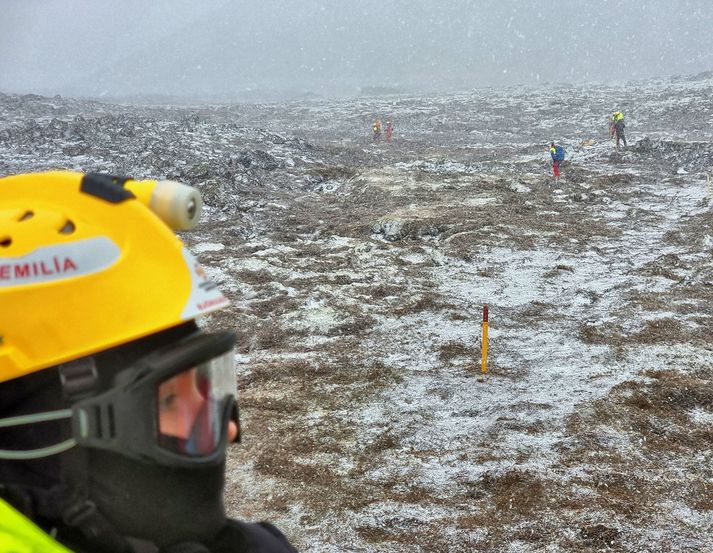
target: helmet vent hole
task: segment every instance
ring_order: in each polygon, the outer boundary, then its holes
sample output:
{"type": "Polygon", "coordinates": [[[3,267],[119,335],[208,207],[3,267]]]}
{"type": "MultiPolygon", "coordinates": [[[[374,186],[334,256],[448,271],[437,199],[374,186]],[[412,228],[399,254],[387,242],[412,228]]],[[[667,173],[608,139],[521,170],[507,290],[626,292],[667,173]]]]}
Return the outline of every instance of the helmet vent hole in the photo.
{"type": "Polygon", "coordinates": [[[0,239],[0,246],[3,247],[8,247],[12,244],[12,240],[10,237],[7,237],[0,239]]]}
{"type": "Polygon", "coordinates": [[[64,225],[59,231],[62,234],[72,234],[76,229],[76,228],[74,224],[71,220],[67,220],[64,225]]]}
{"type": "Polygon", "coordinates": [[[20,222],[25,221],[32,218],[34,216],[34,212],[29,210],[28,210],[17,220],[20,222]]]}

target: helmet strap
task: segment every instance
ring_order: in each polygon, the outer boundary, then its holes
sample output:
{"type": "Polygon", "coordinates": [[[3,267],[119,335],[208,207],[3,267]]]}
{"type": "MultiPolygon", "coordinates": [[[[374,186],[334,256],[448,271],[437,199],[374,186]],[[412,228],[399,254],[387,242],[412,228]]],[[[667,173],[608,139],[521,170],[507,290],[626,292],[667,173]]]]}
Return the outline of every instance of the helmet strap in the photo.
{"type": "MultiPolygon", "coordinates": [[[[120,534],[99,510],[89,496],[89,472],[88,451],[82,447],[76,447],[65,452],[60,459],[60,476],[61,484],[51,491],[55,497],[48,507],[54,504],[55,513],[67,526],[79,529],[88,543],[100,550],[115,553],[135,553],[134,549],[126,538],[120,534]]],[[[62,388],[65,396],[72,403],[96,394],[98,385],[98,375],[93,357],[89,356],[58,366],[62,388]]]]}
{"type": "Polygon", "coordinates": [[[60,515],[62,520],[67,526],[76,528],[81,531],[87,542],[98,550],[107,551],[114,553],[134,553],[134,549],[126,538],[119,533],[98,509],[95,503],[89,498],[88,487],[88,453],[85,448],[79,447],[66,452],[61,459],[61,487],[64,491],[62,499],[57,498],[57,503],[60,507],[60,515]]]}
{"type": "Polygon", "coordinates": [[[115,553],[135,553],[141,549],[135,549],[125,537],[121,536],[97,509],[93,502],[87,498],[86,494],[67,484],[64,475],[65,471],[63,466],[62,473],[62,483],[50,489],[2,484],[0,488],[0,496],[21,513],[32,520],[44,519],[48,522],[60,520],[68,527],[75,528],[81,532],[87,544],[94,550],[115,553]]]}
{"type": "Polygon", "coordinates": [[[98,374],[95,361],[92,356],[88,356],[65,363],[58,366],[60,381],[65,397],[72,403],[93,395],[97,392],[98,382],[98,374]]]}

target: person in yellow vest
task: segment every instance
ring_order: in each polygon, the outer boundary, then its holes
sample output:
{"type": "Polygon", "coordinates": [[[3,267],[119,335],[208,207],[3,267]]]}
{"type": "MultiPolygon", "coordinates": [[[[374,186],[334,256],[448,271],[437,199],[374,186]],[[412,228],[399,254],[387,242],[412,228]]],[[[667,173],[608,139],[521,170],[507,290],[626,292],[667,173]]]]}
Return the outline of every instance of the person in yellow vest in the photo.
{"type": "Polygon", "coordinates": [[[625,125],[624,120],[624,114],[620,111],[618,111],[613,114],[612,119],[614,136],[615,140],[615,145],[617,149],[620,147],[620,142],[623,142],[624,147],[628,146],[624,132],[625,125]]]}
{"type": "Polygon", "coordinates": [[[138,181],[99,174],[50,172],[0,177],[0,453],[0,552],[163,553],[297,552],[284,535],[269,523],[247,523],[226,518],[223,500],[226,448],[240,437],[234,366],[234,333],[228,330],[206,331],[197,324],[197,317],[225,307],[228,302],[173,231],[186,230],[197,224],[202,202],[197,190],[169,181],[138,181]]]}
{"type": "Polygon", "coordinates": [[[382,130],[381,129],[381,123],[380,119],[376,119],[376,120],[372,126],[372,141],[377,143],[380,139],[382,130]]]}

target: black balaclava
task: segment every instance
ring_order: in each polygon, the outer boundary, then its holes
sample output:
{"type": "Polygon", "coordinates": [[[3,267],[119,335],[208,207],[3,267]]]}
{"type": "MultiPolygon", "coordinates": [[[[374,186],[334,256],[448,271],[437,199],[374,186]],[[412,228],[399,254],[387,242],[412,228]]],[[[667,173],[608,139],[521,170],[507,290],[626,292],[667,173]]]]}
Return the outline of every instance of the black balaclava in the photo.
{"type": "MultiPolygon", "coordinates": [[[[224,464],[192,469],[167,467],[136,460],[111,452],[75,447],[65,453],[33,461],[0,461],[0,483],[10,487],[26,489],[33,496],[62,484],[60,464],[69,465],[72,481],[83,481],[87,497],[118,534],[152,542],[160,547],[180,542],[209,540],[217,534],[226,522],[223,502],[224,464]],[[71,459],[84,458],[75,468],[71,459]]],[[[63,396],[57,369],[51,368],[0,385],[0,418],[65,408],[69,404],[63,396]]],[[[94,356],[99,376],[97,394],[111,387],[116,374],[147,354],[184,337],[198,330],[192,322],[98,354],[94,356]]],[[[0,433],[0,449],[32,449],[61,441],[69,437],[68,422],[53,422],[7,429],[0,433]]],[[[62,522],[50,519],[37,508],[35,519],[59,528],[59,539],[62,540],[62,522]]],[[[67,535],[77,536],[70,528],[67,535]]],[[[6,494],[11,501],[14,494],[6,494]]]]}
{"type": "Polygon", "coordinates": [[[188,541],[209,541],[219,532],[226,521],[222,498],[224,479],[224,465],[198,469],[181,469],[148,464],[111,453],[94,450],[89,455],[89,482],[90,498],[101,512],[120,534],[145,539],[161,546],[188,541]]]}

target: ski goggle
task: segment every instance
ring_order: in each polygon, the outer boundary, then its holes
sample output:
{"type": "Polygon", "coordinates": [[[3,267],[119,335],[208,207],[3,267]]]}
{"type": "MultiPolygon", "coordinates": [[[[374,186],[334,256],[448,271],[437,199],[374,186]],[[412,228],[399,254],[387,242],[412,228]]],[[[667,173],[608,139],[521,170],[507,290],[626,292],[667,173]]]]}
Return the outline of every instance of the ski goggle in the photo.
{"type": "MultiPolygon", "coordinates": [[[[57,453],[76,445],[111,451],[137,459],[169,466],[188,467],[222,462],[228,441],[228,427],[231,420],[236,424],[238,432],[233,441],[239,441],[239,426],[233,348],[236,336],[232,332],[197,333],[141,359],[117,375],[114,386],[106,392],[80,400],[66,410],[16,417],[15,424],[9,419],[0,422],[0,426],[10,426],[71,417],[72,438],[61,444],[35,451],[34,457],[57,453]]],[[[15,452],[15,458],[30,458],[31,452],[15,452]]],[[[0,452],[0,458],[11,458],[8,452],[0,452]]]]}

